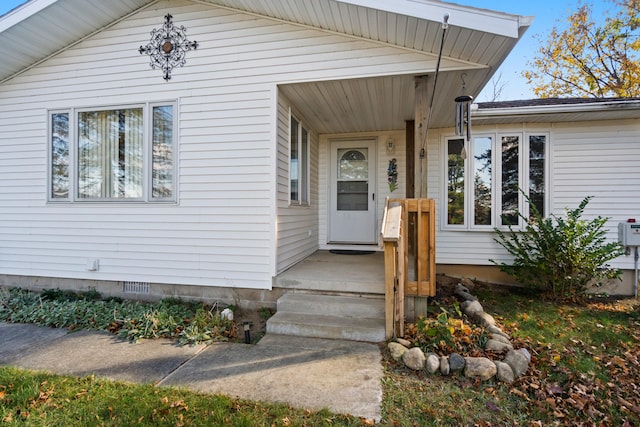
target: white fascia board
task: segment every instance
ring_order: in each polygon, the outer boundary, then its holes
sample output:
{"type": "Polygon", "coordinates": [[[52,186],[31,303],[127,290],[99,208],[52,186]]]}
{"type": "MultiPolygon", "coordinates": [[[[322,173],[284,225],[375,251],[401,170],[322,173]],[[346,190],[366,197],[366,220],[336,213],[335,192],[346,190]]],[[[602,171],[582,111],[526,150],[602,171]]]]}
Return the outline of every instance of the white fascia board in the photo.
{"type": "Polygon", "coordinates": [[[10,11],[4,15],[0,16],[0,33],[5,31],[44,9],[57,2],[59,0],[29,0],[25,3],[10,11]]]}
{"type": "Polygon", "coordinates": [[[338,2],[380,10],[437,22],[442,22],[445,14],[449,15],[448,23],[451,25],[517,39],[520,35],[520,28],[530,26],[533,21],[533,17],[526,17],[459,5],[450,3],[419,0],[338,0],[338,2]]]}
{"type": "Polygon", "coordinates": [[[513,107],[482,109],[472,108],[472,118],[496,118],[548,114],[573,113],[594,112],[616,110],[625,110],[640,109],[640,102],[636,100],[625,101],[605,102],[590,104],[566,104],[538,106],[513,107]]]}

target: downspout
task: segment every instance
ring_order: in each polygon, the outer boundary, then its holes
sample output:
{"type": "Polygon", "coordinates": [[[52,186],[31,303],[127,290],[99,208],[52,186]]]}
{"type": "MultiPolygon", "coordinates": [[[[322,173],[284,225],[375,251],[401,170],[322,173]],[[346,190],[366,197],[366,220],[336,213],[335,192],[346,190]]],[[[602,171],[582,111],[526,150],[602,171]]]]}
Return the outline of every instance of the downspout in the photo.
{"type": "Polygon", "coordinates": [[[420,161],[420,198],[427,198],[427,180],[424,175],[424,171],[426,154],[426,146],[432,113],[432,109],[435,96],[434,97],[437,83],[442,55],[443,46],[445,39],[446,31],[448,28],[449,13],[446,13],[443,18],[441,41],[439,49],[436,67],[433,86],[427,114],[427,120],[426,127],[423,133],[423,138],[419,155],[420,161]]]}

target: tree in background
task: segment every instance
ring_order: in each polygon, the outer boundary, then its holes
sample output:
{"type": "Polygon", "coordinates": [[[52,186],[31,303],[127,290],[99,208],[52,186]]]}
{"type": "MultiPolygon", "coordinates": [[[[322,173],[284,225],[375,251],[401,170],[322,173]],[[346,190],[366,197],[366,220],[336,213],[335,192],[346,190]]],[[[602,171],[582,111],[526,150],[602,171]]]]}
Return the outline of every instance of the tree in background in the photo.
{"type": "Polygon", "coordinates": [[[567,18],[567,28],[554,27],[545,42],[541,41],[542,45],[533,60],[527,63],[528,69],[522,74],[534,88],[534,93],[540,98],[555,97],[640,97],[640,0],[610,0],[617,12],[614,16],[607,16],[603,23],[597,24],[593,18],[593,5],[583,4],[567,18]]]}

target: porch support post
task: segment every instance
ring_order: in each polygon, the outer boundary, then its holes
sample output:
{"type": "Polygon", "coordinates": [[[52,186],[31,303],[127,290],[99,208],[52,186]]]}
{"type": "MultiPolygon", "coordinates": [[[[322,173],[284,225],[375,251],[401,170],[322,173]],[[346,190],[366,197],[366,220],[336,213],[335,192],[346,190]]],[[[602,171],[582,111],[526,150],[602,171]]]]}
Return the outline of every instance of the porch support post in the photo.
{"type": "Polygon", "coordinates": [[[427,173],[426,138],[429,110],[428,87],[428,76],[419,76],[415,78],[415,103],[414,107],[415,129],[415,144],[419,151],[418,181],[420,185],[419,190],[419,198],[428,198],[427,189],[427,173]]]}
{"type": "Polygon", "coordinates": [[[405,133],[406,149],[406,198],[415,198],[415,173],[416,169],[415,166],[416,162],[415,145],[415,120],[408,120],[406,123],[405,133]]]}

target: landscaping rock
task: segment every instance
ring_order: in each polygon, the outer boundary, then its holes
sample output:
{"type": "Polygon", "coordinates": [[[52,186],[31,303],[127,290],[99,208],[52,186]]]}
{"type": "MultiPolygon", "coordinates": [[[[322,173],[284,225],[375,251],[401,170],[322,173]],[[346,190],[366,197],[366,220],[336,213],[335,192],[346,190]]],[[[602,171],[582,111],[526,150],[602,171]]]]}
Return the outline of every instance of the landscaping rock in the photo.
{"type": "Polygon", "coordinates": [[[459,283],[458,283],[455,288],[454,292],[458,297],[464,301],[476,301],[479,299],[478,298],[470,293],[468,289],[459,283]]]}
{"type": "Polygon", "coordinates": [[[396,360],[401,360],[404,354],[407,350],[407,348],[403,345],[399,343],[395,342],[391,342],[388,344],[388,348],[392,357],[396,360]]]}
{"type": "Polygon", "coordinates": [[[521,348],[517,350],[517,351],[523,354],[526,358],[529,364],[531,361],[531,355],[529,351],[525,348],[521,348]]]}
{"type": "Polygon", "coordinates": [[[485,349],[488,351],[502,352],[504,351],[513,350],[513,346],[509,343],[504,343],[504,342],[493,339],[489,339],[485,345],[485,349]]]}
{"type": "Polygon", "coordinates": [[[427,356],[426,363],[426,369],[429,373],[433,374],[437,372],[439,370],[440,366],[440,357],[433,353],[429,353],[427,356]]]}
{"type": "Polygon", "coordinates": [[[442,356],[440,359],[440,372],[441,374],[446,376],[450,374],[450,366],[449,361],[447,356],[442,356]]]}
{"type": "Polygon", "coordinates": [[[402,357],[404,364],[409,368],[413,370],[420,370],[424,369],[426,358],[424,354],[420,348],[415,347],[405,351],[402,357]]]}
{"type": "Polygon", "coordinates": [[[461,308],[463,312],[464,313],[469,317],[473,316],[474,314],[479,312],[483,312],[484,310],[481,304],[476,300],[466,300],[461,303],[461,308]]]}
{"type": "Polygon", "coordinates": [[[470,293],[469,289],[459,282],[460,283],[457,283],[454,289],[454,291],[457,295],[458,292],[470,293]]]}
{"type": "Polygon", "coordinates": [[[527,371],[528,367],[528,361],[526,356],[522,352],[514,350],[509,350],[505,357],[504,362],[508,364],[511,368],[516,378],[520,377],[522,375],[527,371]]]}
{"type": "Polygon", "coordinates": [[[509,384],[513,383],[515,380],[515,376],[512,369],[507,363],[500,361],[494,361],[497,370],[496,377],[499,381],[509,384]]]}
{"type": "Polygon", "coordinates": [[[412,346],[411,342],[402,338],[397,338],[397,342],[407,348],[413,347],[412,346]]]}
{"type": "Polygon", "coordinates": [[[472,317],[473,321],[482,326],[486,327],[491,326],[489,325],[495,326],[495,319],[489,314],[483,311],[484,312],[479,312],[474,314],[472,317]]]}
{"type": "Polygon", "coordinates": [[[467,291],[473,291],[476,285],[471,279],[467,278],[463,278],[460,280],[460,284],[467,288],[467,291]]]}
{"type": "Polygon", "coordinates": [[[494,340],[502,342],[506,344],[511,344],[511,342],[509,338],[502,335],[493,333],[489,333],[489,338],[494,340]]]}
{"type": "Polygon", "coordinates": [[[501,335],[509,339],[511,338],[503,331],[498,327],[494,325],[488,325],[486,328],[488,332],[495,334],[501,335]]]}
{"type": "Polygon", "coordinates": [[[469,378],[478,378],[484,381],[488,380],[496,375],[497,371],[496,365],[489,359],[485,357],[468,357],[464,359],[466,363],[465,370],[465,376],[469,378]]]}
{"type": "Polygon", "coordinates": [[[448,359],[450,370],[453,373],[458,372],[463,370],[465,366],[465,359],[460,355],[456,353],[452,353],[449,357],[448,359]]]}

